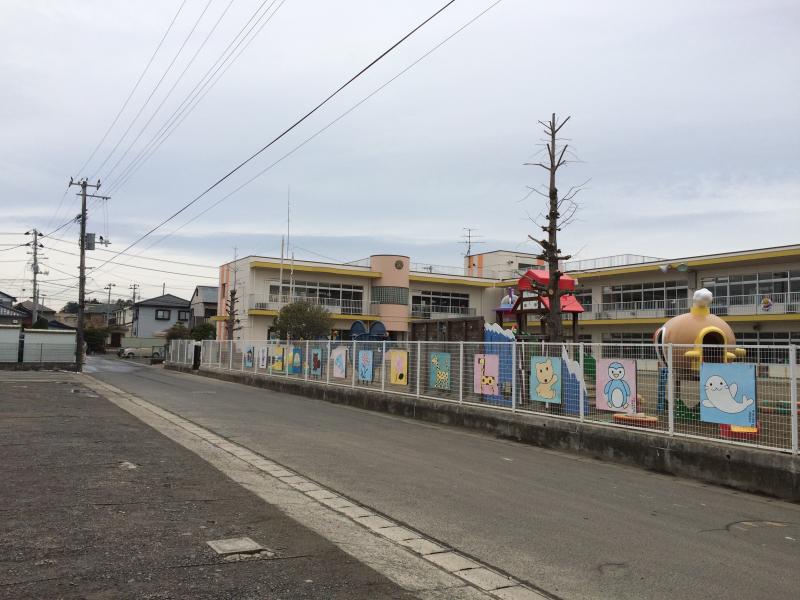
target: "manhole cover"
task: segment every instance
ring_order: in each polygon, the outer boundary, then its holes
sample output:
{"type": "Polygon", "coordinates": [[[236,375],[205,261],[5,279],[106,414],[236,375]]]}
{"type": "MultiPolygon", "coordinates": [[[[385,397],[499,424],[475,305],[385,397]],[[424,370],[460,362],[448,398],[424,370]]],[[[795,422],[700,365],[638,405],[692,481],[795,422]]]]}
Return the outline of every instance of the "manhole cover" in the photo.
{"type": "Polygon", "coordinates": [[[256,557],[271,557],[275,555],[249,537],[238,537],[225,539],[208,541],[207,544],[218,554],[222,556],[227,560],[237,560],[256,557]]]}

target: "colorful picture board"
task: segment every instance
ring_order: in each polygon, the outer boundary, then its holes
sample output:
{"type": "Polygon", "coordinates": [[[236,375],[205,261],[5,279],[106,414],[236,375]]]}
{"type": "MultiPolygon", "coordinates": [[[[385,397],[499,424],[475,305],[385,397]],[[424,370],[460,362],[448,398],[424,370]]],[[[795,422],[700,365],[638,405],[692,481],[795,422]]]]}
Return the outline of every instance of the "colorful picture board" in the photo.
{"type": "Polygon", "coordinates": [[[288,360],[289,358],[288,371],[289,374],[300,374],[302,371],[302,352],[301,347],[289,347],[288,360]]]}
{"type": "Polygon", "coordinates": [[[598,359],[596,363],[596,407],[601,410],[605,410],[630,414],[636,414],[637,382],[636,361],[631,359],[598,359]]]}
{"type": "Polygon", "coordinates": [[[499,395],[499,390],[498,382],[499,378],[499,356],[496,354],[476,354],[474,357],[474,392],[479,394],[492,395],[499,395]]]}
{"type": "Polygon", "coordinates": [[[285,349],[281,346],[276,346],[272,348],[271,365],[271,372],[282,372],[284,368],[284,355],[285,349]]]}
{"type": "Polygon", "coordinates": [[[332,369],[331,374],[334,378],[343,379],[347,377],[347,348],[344,346],[340,346],[331,350],[331,355],[332,369]]]}
{"type": "Polygon", "coordinates": [[[322,376],[322,350],[319,348],[312,348],[310,354],[311,352],[310,363],[310,374],[313,376],[322,376]]]}
{"type": "Polygon", "coordinates": [[[430,354],[429,377],[429,387],[433,389],[444,390],[451,390],[451,354],[446,352],[433,352],[430,354]]]}
{"type": "Polygon", "coordinates": [[[561,389],[562,379],[562,364],[560,358],[537,356],[531,357],[530,392],[530,400],[556,404],[560,404],[562,399],[561,389]]]}
{"type": "Polygon", "coordinates": [[[259,367],[261,369],[266,369],[268,362],[268,350],[266,346],[259,347],[258,361],[259,367]]]}
{"type": "Polygon", "coordinates": [[[710,363],[703,362],[701,366],[700,377],[700,419],[705,422],[740,426],[755,427],[757,418],[756,403],[756,377],[754,364],[710,363]]]}
{"type": "Polygon", "coordinates": [[[357,373],[359,382],[371,382],[373,378],[373,352],[370,350],[360,350],[358,353],[357,366],[358,370],[357,373]]]}
{"type": "Polygon", "coordinates": [[[390,383],[396,385],[408,385],[408,351],[400,349],[392,349],[386,353],[387,359],[389,361],[390,383]]]}
{"type": "Polygon", "coordinates": [[[254,364],[255,348],[251,346],[247,348],[244,357],[244,364],[245,368],[252,368],[254,364]]]}

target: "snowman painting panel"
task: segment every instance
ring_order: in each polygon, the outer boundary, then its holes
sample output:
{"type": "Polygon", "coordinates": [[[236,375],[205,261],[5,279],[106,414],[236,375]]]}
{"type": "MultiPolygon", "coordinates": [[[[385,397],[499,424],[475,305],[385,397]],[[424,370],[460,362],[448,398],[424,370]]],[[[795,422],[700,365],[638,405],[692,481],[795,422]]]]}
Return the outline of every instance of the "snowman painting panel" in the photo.
{"type": "Polygon", "coordinates": [[[756,381],[754,364],[717,363],[702,363],[700,374],[700,419],[705,422],[750,427],[756,426],[756,381]]]}
{"type": "Polygon", "coordinates": [[[632,414],[636,412],[636,397],[637,390],[636,382],[637,376],[635,360],[627,359],[597,359],[596,405],[598,409],[632,414]]]}

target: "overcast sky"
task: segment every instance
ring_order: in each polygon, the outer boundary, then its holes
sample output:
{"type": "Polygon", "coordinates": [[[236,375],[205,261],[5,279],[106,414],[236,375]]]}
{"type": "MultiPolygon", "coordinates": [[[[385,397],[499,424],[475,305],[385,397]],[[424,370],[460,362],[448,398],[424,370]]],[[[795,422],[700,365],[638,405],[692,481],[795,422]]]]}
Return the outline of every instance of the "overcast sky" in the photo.
{"type": "MultiPolygon", "coordinates": [[[[277,255],[286,225],[287,188],[291,188],[293,245],[296,258],[351,260],[377,253],[407,254],[415,261],[460,265],[462,227],[476,227],[484,242],[478,249],[534,249],[524,241],[544,200],[535,194],[520,203],[528,188],[545,182],[543,170],[522,164],[535,155],[541,132],[537,122],[554,112],[572,117],[564,131],[582,161],[564,168],[560,189],[592,179],[581,196],[580,220],[562,233],[561,248],[581,259],[623,253],[670,257],[798,243],[800,183],[800,3],[772,0],[622,2],[504,0],[423,61],[269,171],[169,237],[165,237],[321,129],[492,4],[495,0],[459,0],[306,122],[180,216],[131,250],[131,254],[216,266],[239,254],[277,255]]],[[[261,147],[434,11],[444,1],[294,0],[264,4],[277,12],[157,151],[121,186],[125,170],[191,92],[263,0],[187,0],[124,112],[87,167],[79,171],[117,114],[179,8],[181,1],[3,1],[0,5],[0,76],[0,180],[4,193],[0,251],[25,240],[17,234],[34,227],[51,232],[79,211],[74,188],[64,196],[69,176],[100,178],[111,201],[90,203],[89,230],[111,238],[110,250],[120,251],[261,147]],[[175,56],[176,60],[137,119],[133,120],[175,56]]],[[[142,284],[145,298],[166,290],[188,298],[195,284],[214,284],[216,270],[124,257],[120,262],[179,272],[178,276],[110,264],[91,274],[91,291],[115,281],[114,295],[127,295],[129,283],[142,284]]],[[[75,294],[74,283],[77,224],[54,234],[70,241],[46,240],[45,302],[58,307],[75,294]]],[[[31,295],[24,248],[0,252],[0,288],[23,298],[31,295]]],[[[94,251],[92,259],[110,258],[110,252],[94,251]]]]}

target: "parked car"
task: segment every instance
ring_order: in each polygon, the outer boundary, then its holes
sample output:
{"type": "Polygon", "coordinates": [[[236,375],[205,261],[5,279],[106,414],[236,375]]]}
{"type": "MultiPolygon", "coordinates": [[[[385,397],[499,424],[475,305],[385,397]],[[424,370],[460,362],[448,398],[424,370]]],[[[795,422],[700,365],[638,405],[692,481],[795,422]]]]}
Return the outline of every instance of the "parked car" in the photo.
{"type": "Polygon", "coordinates": [[[142,347],[138,348],[130,347],[128,348],[121,348],[118,354],[120,357],[131,358],[161,358],[163,355],[163,349],[160,347],[142,347]]]}

